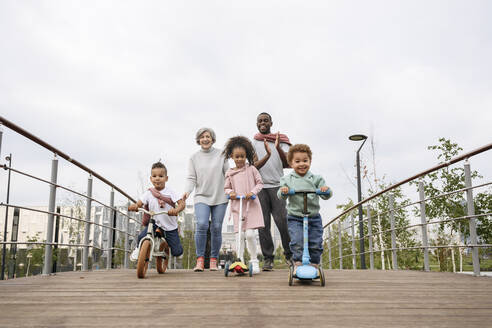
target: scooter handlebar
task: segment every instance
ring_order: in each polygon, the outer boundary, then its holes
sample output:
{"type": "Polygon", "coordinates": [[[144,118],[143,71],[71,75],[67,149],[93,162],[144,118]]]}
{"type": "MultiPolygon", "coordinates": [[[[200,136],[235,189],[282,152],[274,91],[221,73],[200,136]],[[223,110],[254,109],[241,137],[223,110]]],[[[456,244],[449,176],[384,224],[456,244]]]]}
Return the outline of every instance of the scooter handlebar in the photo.
{"type": "Polygon", "coordinates": [[[324,195],[331,196],[332,192],[330,188],[328,188],[328,190],[324,192],[323,193],[320,189],[312,190],[303,190],[297,191],[293,189],[288,189],[290,190],[286,193],[281,193],[285,195],[305,194],[315,193],[318,195],[324,195]]]}
{"type": "MultiPolygon", "coordinates": [[[[244,195],[236,195],[236,198],[233,199],[246,199],[246,196],[244,195]]],[[[256,195],[253,194],[251,197],[252,200],[256,199],[256,195]]],[[[227,195],[227,198],[230,199],[231,199],[230,195],[227,195]]]]}

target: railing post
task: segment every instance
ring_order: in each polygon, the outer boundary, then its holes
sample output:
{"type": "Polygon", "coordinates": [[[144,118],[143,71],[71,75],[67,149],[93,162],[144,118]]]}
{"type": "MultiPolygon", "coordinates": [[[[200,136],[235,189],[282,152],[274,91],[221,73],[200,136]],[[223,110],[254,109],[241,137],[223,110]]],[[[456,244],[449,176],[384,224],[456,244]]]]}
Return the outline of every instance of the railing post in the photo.
{"type": "Polygon", "coordinates": [[[371,207],[369,206],[367,206],[367,210],[368,228],[368,237],[369,245],[370,265],[370,269],[373,270],[374,270],[374,262],[373,243],[372,229],[371,212],[371,207]]]}
{"type": "Polygon", "coordinates": [[[328,237],[328,248],[329,266],[330,271],[332,268],[332,263],[331,246],[331,230],[330,226],[327,227],[328,237]]]}
{"type": "Polygon", "coordinates": [[[381,222],[380,215],[378,212],[377,216],[378,228],[379,231],[378,235],[380,251],[381,262],[382,266],[382,270],[385,270],[385,263],[384,246],[382,234],[382,227],[381,222]]]}
{"type": "Polygon", "coordinates": [[[391,228],[391,238],[392,256],[392,260],[393,270],[398,270],[397,256],[396,245],[395,224],[394,211],[394,196],[391,192],[389,195],[390,220],[391,228]]]}
{"type": "Polygon", "coordinates": [[[422,236],[422,241],[424,249],[423,248],[424,256],[424,270],[426,271],[430,271],[429,262],[428,238],[427,231],[427,225],[425,203],[425,198],[424,185],[422,181],[419,181],[419,188],[420,208],[421,224],[422,224],[421,228],[422,236]]]}
{"type": "Polygon", "coordinates": [[[129,199],[127,203],[126,220],[126,225],[124,237],[124,268],[128,269],[129,267],[128,249],[129,231],[129,224],[130,218],[129,220],[130,211],[128,211],[128,207],[130,206],[130,202],[129,199]]]}
{"type": "Polygon", "coordinates": [[[91,208],[92,186],[93,181],[91,173],[88,179],[87,191],[86,208],[86,214],[85,218],[86,218],[84,233],[84,244],[82,260],[82,271],[88,271],[88,264],[89,246],[91,219],[91,208]]]}
{"type": "Polygon", "coordinates": [[[352,264],[354,271],[356,268],[356,255],[355,236],[355,230],[354,221],[354,217],[351,213],[351,225],[352,243],[352,264]]]}
{"type": "Polygon", "coordinates": [[[49,206],[48,210],[50,213],[49,215],[48,213],[46,241],[44,258],[43,275],[49,275],[52,271],[52,253],[53,231],[54,215],[52,214],[55,210],[56,195],[56,191],[57,175],[58,161],[56,153],[52,161],[51,172],[51,180],[49,200],[49,206]]]}
{"type": "Polygon", "coordinates": [[[114,189],[111,189],[110,196],[110,208],[111,208],[110,212],[110,216],[108,220],[108,226],[109,224],[108,233],[107,254],[107,260],[106,267],[108,270],[112,268],[112,248],[113,242],[112,244],[113,234],[112,226],[114,211],[114,189]]]}
{"type": "MultiPolygon", "coordinates": [[[[475,218],[469,218],[470,241],[472,245],[472,257],[474,276],[480,276],[480,266],[478,250],[477,243],[476,223],[475,218]]],[[[465,175],[465,187],[468,188],[466,192],[467,198],[467,215],[471,216],[475,215],[474,205],[473,198],[473,194],[471,176],[470,165],[467,158],[464,165],[465,175]]]]}
{"type": "Polygon", "coordinates": [[[342,221],[338,220],[338,232],[339,256],[340,262],[339,267],[342,271],[343,267],[343,258],[342,243],[341,226],[341,222],[342,221]]]}

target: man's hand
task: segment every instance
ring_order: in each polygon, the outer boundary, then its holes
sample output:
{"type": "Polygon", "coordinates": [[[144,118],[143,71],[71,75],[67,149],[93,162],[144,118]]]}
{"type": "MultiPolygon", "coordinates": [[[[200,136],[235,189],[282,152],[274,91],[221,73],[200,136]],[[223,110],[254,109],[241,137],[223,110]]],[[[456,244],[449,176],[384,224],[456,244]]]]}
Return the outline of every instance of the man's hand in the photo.
{"type": "Polygon", "coordinates": [[[272,155],[271,154],[271,150],[265,137],[264,142],[264,144],[265,150],[268,156],[272,155]]]}
{"type": "Polygon", "coordinates": [[[280,189],[281,193],[285,195],[286,194],[288,194],[289,190],[289,188],[287,187],[281,187],[280,189]]]}

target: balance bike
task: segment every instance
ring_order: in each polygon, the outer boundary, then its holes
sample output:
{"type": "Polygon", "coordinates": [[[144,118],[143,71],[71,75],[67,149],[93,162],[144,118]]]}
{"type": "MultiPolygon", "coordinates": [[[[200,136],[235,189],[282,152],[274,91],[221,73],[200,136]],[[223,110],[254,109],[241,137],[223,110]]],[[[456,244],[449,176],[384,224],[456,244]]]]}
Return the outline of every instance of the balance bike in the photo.
{"type": "MultiPolygon", "coordinates": [[[[246,196],[241,196],[237,195],[235,199],[239,199],[240,204],[239,205],[238,236],[236,240],[237,244],[237,253],[238,257],[235,262],[232,263],[229,261],[226,262],[224,268],[224,273],[225,277],[228,277],[229,273],[236,273],[236,275],[244,275],[248,274],[250,278],[254,274],[251,261],[247,267],[244,260],[244,250],[242,245],[244,245],[243,240],[242,222],[244,221],[244,217],[242,215],[242,200],[246,198],[246,196]]],[[[256,195],[252,195],[251,199],[255,199],[256,195]]],[[[229,195],[227,197],[229,198],[232,205],[232,200],[229,195]]],[[[231,214],[230,218],[232,219],[232,207],[231,208],[231,214]]],[[[246,213],[248,208],[248,203],[246,213]]]]}
{"type": "Polygon", "coordinates": [[[155,224],[154,215],[167,214],[167,211],[155,212],[145,210],[139,207],[138,211],[150,215],[149,223],[146,236],[139,242],[139,252],[137,264],[137,278],[145,278],[148,268],[152,261],[153,257],[156,257],[156,268],[159,274],[165,273],[168,265],[170,249],[164,237],[164,232],[157,228],[155,234],[153,228],[155,224]]]}
{"type": "Polygon", "coordinates": [[[307,195],[314,193],[317,195],[326,195],[331,196],[332,194],[330,188],[325,192],[321,192],[321,190],[311,191],[295,191],[294,189],[290,189],[287,195],[303,194],[304,198],[304,207],[303,212],[304,216],[303,221],[303,246],[302,265],[297,267],[295,275],[294,272],[294,267],[290,265],[289,272],[289,286],[292,286],[295,278],[303,282],[311,282],[315,280],[315,279],[319,279],[321,286],[325,286],[325,279],[323,270],[320,263],[318,270],[310,264],[310,256],[308,246],[308,217],[309,213],[307,210],[307,195]]]}

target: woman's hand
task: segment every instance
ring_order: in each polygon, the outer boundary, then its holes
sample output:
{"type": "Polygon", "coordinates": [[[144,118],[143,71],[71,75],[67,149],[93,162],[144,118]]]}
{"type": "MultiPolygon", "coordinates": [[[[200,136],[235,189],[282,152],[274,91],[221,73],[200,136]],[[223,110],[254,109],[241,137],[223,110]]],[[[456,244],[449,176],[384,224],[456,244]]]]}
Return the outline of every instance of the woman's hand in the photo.
{"type": "Polygon", "coordinates": [[[231,192],[229,195],[230,199],[236,199],[237,196],[235,192],[231,192]]]}
{"type": "Polygon", "coordinates": [[[246,199],[250,199],[254,194],[252,192],[248,192],[250,193],[246,194],[246,199]]]}

